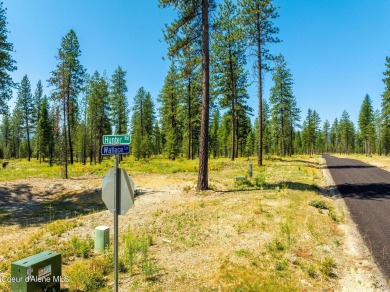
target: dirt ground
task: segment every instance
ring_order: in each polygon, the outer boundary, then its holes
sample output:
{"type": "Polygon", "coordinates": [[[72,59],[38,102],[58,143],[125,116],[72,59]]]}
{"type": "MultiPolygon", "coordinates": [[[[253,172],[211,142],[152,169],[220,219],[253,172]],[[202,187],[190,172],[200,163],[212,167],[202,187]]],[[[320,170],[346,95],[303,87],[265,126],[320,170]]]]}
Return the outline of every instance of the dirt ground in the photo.
{"type": "MultiPolygon", "coordinates": [[[[88,175],[71,180],[33,178],[0,183],[0,243],[11,242],[31,234],[41,226],[53,220],[65,218],[70,218],[92,213],[83,217],[83,225],[73,229],[65,236],[93,236],[94,228],[99,225],[105,225],[113,228],[112,214],[106,210],[101,200],[101,189],[102,177],[88,175]],[[27,206],[22,209],[21,205],[27,206]]],[[[221,289],[217,286],[209,287],[203,285],[196,281],[198,275],[183,273],[189,264],[193,266],[195,271],[199,270],[206,274],[215,275],[216,267],[210,264],[221,258],[225,257],[232,248],[237,249],[256,248],[258,239],[262,238],[267,241],[270,236],[267,232],[241,234],[240,240],[234,242],[234,247],[229,239],[236,230],[228,230],[241,215],[237,214],[236,217],[227,217],[220,222],[221,226],[227,226],[223,235],[217,237],[222,248],[220,253],[215,254],[213,249],[201,246],[184,251],[177,248],[174,238],[158,237],[155,245],[150,248],[157,262],[164,262],[164,273],[172,275],[160,287],[169,287],[173,292],[178,290],[177,282],[188,283],[188,288],[199,290],[201,286],[205,289],[221,289]]],[[[147,219],[150,214],[159,214],[165,211],[174,213],[175,209],[184,205],[189,206],[203,204],[205,198],[195,192],[196,173],[179,173],[166,175],[152,174],[137,174],[132,177],[139,189],[139,194],[136,198],[136,208],[131,208],[126,215],[120,216],[119,227],[121,232],[127,231],[129,227],[147,229],[150,224],[158,224],[147,219]]],[[[336,190],[332,188],[333,182],[328,172],[324,169],[325,185],[329,187],[338,205],[343,209],[346,216],[344,223],[338,225],[342,233],[343,249],[340,271],[336,290],[343,291],[389,291],[384,279],[370,256],[369,252],[349,216],[343,200],[339,198],[336,190]]],[[[130,277],[122,275],[120,279],[121,290],[126,291],[132,288],[133,283],[130,277]]],[[[211,191],[207,193],[207,202],[214,202],[224,199],[220,193],[211,191]]],[[[229,194],[228,208],[234,208],[242,198],[234,194],[229,194]]],[[[302,290],[310,290],[310,284],[302,281],[302,290]]],[[[236,258],[237,264],[246,264],[242,259],[236,258]]],[[[219,283],[216,279],[209,278],[209,283],[219,283]]],[[[205,220],[210,216],[220,216],[217,214],[206,214],[205,220]]],[[[152,283],[158,287],[159,283],[152,283]]],[[[147,286],[142,288],[147,291],[147,286]]],[[[270,202],[267,206],[272,207],[270,202]]]]}

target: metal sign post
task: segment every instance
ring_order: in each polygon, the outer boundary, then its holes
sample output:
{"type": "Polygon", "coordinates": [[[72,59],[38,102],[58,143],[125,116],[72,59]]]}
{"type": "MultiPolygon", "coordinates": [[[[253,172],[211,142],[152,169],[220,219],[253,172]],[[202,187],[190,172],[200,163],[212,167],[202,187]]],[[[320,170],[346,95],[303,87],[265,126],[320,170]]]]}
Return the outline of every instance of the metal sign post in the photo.
{"type": "Polygon", "coordinates": [[[124,215],[134,203],[134,184],[125,170],[118,167],[119,163],[119,154],[129,154],[129,146],[124,144],[130,144],[130,135],[105,135],[103,138],[103,144],[114,144],[112,145],[103,145],[101,149],[101,155],[114,155],[114,168],[109,171],[103,180],[102,191],[102,198],[107,207],[114,216],[114,291],[118,292],[118,279],[119,275],[118,272],[119,268],[118,251],[118,235],[119,231],[118,226],[118,215],[124,215]]]}
{"type": "Polygon", "coordinates": [[[120,193],[120,170],[118,167],[118,154],[115,154],[114,159],[114,171],[115,175],[114,184],[114,291],[117,292],[118,290],[118,215],[120,207],[120,201],[119,203],[120,193]]]}

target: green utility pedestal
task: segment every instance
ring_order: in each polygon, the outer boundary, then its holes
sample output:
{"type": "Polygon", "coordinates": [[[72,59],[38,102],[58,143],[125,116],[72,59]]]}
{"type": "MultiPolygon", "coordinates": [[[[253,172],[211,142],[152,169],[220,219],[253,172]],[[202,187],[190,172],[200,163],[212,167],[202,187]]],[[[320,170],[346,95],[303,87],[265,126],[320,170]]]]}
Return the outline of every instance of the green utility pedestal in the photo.
{"type": "Polygon", "coordinates": [[[96,253],[104,253],[107,248],[108,248],[109,244],[109,227],[105,226],[99,226],[95,228],[95,242],[94,249],[96,253]]]}
{"type": "Polygon", "coordinates": [[[11,292],[25,292],[48,291],[59,291],[62,273],[61,268],[61,254],[49,251],[45,251],[38,254],[22,259],[11,264],[11,292]]]}

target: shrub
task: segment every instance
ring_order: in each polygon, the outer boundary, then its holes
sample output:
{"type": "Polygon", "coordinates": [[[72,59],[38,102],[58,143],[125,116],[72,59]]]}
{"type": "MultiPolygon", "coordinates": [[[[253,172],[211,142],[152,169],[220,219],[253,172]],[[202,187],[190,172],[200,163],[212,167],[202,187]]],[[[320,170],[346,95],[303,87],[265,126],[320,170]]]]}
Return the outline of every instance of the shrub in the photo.
{"type": "Polygon", "coordinates": [[[337,266],[335,262],[332,258],[326,257],[324,261],[321,264],[321,272],[327,276],[330,277],[335,277],[334,270],[337,266]]]}
{"type": "Polygon", "coordinates": [[[309,205],[314,207],[318,209],[324,209],[328,210],[329,208],[329,207],[326,203],[325,201],[321,200],[314,200],[310,202],[309,205]]]}
{"type": "Polygon", "coordinates": [[[104,281],[103,274],[98,270],[94,269],[89,265],[83,262],[76,262],[67,269],[66,274],[69,280],[68,284],[68,288],[72,291],[97,291],[104,286],[104,281]]]}
{"type": "Polygon", "coordinates": [[[157,269],[154,265],[149,256],[149,247],[152,243],[152,238],[149,236],[138,236],[130,231],[124,236],[124,250],[122,255],[124,264],[123,269],[126,269],[126,264],[128,267],[128,269],[131,275],[135,267],[138,267],[146,275],[152,275],[157,269]]]}

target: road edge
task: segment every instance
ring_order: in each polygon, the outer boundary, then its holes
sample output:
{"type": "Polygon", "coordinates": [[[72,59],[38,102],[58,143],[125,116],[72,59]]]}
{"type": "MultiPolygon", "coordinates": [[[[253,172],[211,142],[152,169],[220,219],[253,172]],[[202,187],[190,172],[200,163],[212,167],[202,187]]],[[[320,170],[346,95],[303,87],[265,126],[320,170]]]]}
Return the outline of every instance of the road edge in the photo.
{"type": "Polygon", "coordinates": [[[337,225],[343,235],[343,240],[342,244],[343,254],[338,260],[341,272],[339,279],[340,291],[390,291],[387,281],[376,264],[370,252],[351,217],[349,210],[344,201],[327,167],[325,158],[321,158],[321,164],[325,187],[327,196],[333,199],[336,207],[344,213],[344,221],[337,225]]]}

